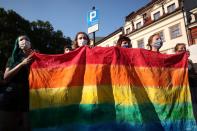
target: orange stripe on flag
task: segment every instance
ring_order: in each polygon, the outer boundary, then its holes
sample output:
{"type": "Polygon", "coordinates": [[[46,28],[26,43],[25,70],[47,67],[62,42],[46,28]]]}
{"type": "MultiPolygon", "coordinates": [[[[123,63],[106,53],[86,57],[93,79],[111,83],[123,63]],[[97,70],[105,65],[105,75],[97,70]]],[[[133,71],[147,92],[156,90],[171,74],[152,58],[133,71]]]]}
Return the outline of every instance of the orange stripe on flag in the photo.
{"type": "Polygon", "coordinates": [[[188,86],[187,75],[187,70],[180,68],[157,68],[135,67],[116,65],[110,65],[112,66],[106,65],[73,65],[69,67],[57,68],[35,68],[31,70],[29,78],[30,82],[30,88],[48,88],[65,87],[93,85],[129,85],[141,87],[150,87],[169,88],[179,86],[188,86]]]}

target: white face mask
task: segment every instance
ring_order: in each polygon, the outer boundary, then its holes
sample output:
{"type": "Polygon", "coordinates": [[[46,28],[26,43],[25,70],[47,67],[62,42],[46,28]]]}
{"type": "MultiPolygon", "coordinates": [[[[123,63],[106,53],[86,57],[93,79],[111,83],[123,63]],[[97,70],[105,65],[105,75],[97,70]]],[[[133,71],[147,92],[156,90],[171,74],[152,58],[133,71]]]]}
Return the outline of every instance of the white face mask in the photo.
{"type": "Polygon", "coordinates": [[[23,50],[27,50],[31,48],[31,43],[30,42],[26,40],[21,40],[23,41],[19,41],[19,48],[23,50]]]}
{"type": "Polygon", "coordinates": [[[78,46],[80,47],[86,45],[87,45],[87,40],[83,39],[79,39],[81,40],[78,40],[78,46]]]}

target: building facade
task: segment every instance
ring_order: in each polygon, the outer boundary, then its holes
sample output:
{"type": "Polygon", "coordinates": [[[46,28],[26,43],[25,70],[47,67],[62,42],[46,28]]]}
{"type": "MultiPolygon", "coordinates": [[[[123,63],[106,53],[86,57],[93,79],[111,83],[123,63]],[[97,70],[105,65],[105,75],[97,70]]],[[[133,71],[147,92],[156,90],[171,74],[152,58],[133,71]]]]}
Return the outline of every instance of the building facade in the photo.
{"type": "Polygon", "coordinates": [[[173,49],[176,44],[179,43],[184,43],[188,44],[188,39],[187,39],[185,23],[184,19],[184,15],[182,11],[181,4],[179,0],[154,0],[146,6],[136,12],[131,14],[126,17],[125,31],[127,35],[131,40],[134,48],[143,48],[147,49],[148,47],[147,48],[148,39],[152,34],[159,33],[162,38],[163,42],[163,45],[161,49],[161,52],[166,53],[173,53],[173,49]],[[131,32],[127,32],[127,31],[129,27],[131,32]],[[129,23],[131,24],[126,24],[129,23]]]}
{"type": "Polygon", "coordinates": [[[195,8],[188,12],[190,12],[190,17],[188,23],[187,27],[188,25],[188,30],[189,34],[188,32],[189,36],[188,34],[189,40],[189,45],[192,45],[197,44],[197,7],[195,8]]]}
{"type": "MultiPolygon", "coordinates": [[[[152,34],[159,33],[162,38],[163,42],[163,45],[161,49],[160,48],[161,52],[171,54],[169,53],[173,53],[174,46],[178,43],[184,43],[188,46],[188,39],[186,30],[185,13],[183,13],[182,6],[182,0],[152,0],[152,1],[143,7],[136,11],[129,14],[125,19],[125,24],[123,25],[123,29],[122,33],[129,37],[131,39],[132,47],[135,48],[143,48],[148,49],[147,42],[148,44],[148,39],[152,34]]],[[[114,39],[112,40],[106,38],[102,42],[98,43],[98,46],[102,45],[107,41],[108,45],[111,46],[113,45],[114,39]]],[[[116,38],[118,38],[117,35],[116,33],[116,38]]],[[[113,37],[112,35],[111,38],[113,37]]]]}

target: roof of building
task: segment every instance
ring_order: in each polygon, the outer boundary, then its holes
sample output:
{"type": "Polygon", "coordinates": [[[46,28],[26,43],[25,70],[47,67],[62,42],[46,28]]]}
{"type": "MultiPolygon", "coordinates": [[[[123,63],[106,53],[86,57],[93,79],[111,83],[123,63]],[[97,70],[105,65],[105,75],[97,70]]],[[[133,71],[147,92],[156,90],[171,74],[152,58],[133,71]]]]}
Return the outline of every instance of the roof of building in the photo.
{"type": "Polygon", "coordinates": [[[95,45],[97,45],[101,43],[107,39],[117,34],[118,34],[118,33],[123,31],[123,27],[121,27],[119,28],[113,32],[102,39],[96,42],[95,45]]]}
{"type": "Polygon", "coordinates": [[[125,21],[128,21],[136,17],[137,15],[142,14],[147,10],[151,8],[154,4],[160,3],[161,1],[165,1],[163,0],[151,0],[151,2],[150,2],[136,11],[131,12],[130,14],[125,17],[125,21]]]}
{"type": "Polygon", "coordinates": [[[126,35],[129,35],[139,30],[143,29],[148,26],[152,25],[152,24],[162,20],[169,16],[170,16],[179,12],[180,12],[181,8],[180,6],[179,8],[178,8],[174,11],[170,13],[167,13],[162,16],[158,19],[157,20],[153,20],[149,19],[150,17],[148,18],[149,20],[145,23],[144,24],[143,26],[137,29],[132,30],[131,32],[126,35]]]}

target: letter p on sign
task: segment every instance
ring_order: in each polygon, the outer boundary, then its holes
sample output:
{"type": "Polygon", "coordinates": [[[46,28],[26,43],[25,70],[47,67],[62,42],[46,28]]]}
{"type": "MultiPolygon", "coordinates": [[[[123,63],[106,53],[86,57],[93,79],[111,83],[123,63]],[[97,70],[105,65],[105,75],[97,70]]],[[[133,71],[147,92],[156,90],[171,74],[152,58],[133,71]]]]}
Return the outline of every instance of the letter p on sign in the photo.
{"type": "Polygon", "coordinates": [[[89,12],[88,13],[87,18],[88,30],[88,34],[94,32],[98,30],[98,24],[99,18],[99,14],[98,10],[93,10],[89,12]]]}
{"type": "Polygon", "coordinates": [[[91,23],[95,17],[96,19],[96,11],[92,11],[91,13],[90,11],[90,17],[89,15],[90,21],[91,23]]]}

